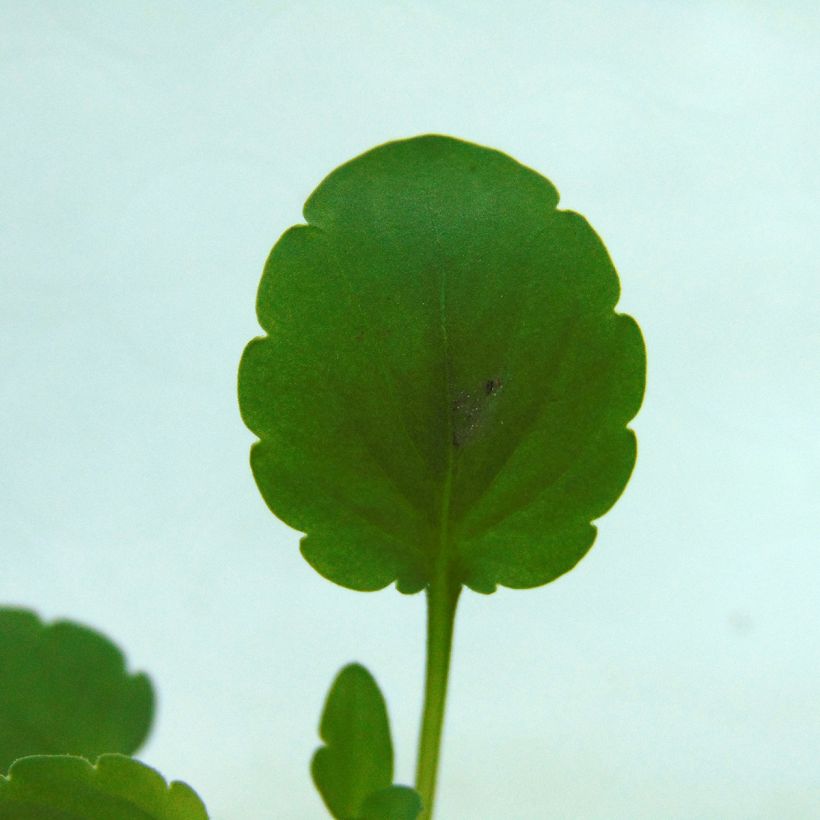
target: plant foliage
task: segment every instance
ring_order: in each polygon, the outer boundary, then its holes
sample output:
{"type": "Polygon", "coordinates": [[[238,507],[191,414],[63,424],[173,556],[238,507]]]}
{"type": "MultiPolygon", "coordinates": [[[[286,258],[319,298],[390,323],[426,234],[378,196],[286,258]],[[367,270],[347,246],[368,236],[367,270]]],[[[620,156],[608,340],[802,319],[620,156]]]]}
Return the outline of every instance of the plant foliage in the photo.
{"type": "Polygon", "coordinates": [[[152,686],[145,674],[128,674],[122,652],[105,637],[86,627],[67,621],[44,624],[34,612],[18,609],[0,609],[0,772],[5,771],[16,758],[32,755],[73,754],[91,759],[108,752],[132,754],[143,744],[151,726],[154,701],[152,686]]]}
{"type": "Polygon", "coordinates": [[[350,664],[340,671],[331,688],[326,701],[320,725],[320,735],[325,744],[314,755],[311,768],[314,781],[330,813],[340,820],[413,820],[421,809],[419,796],[410,788],[392,785],[393,771],[393,751],[386,705],[378,686],[368,671],[359,664],[350,664]]]}
{"type": "Polygon", "coordinates": [[[208,816],[202,803],[190,787],[180,782],[166,783],[159,773],[138,761],[119,755],[102,755],[94,766],[85,759],[68,756],[32,756],[15,762],[6,778],[0,777],[0,820],[207,820],[208,816]]]}
{"type": "Polygon", "coordinates": [[[623,491],[636,459],[635,435],[625,426],[641,406],[645,373],[644,345],[635,321],[614,311],[619,295],[619,279],[603,244],[583,217],[557,208],[558,195],[551,182],[500,152],[446,137],[426,136],[382,145],[339,167],[325,179],[304,205],[305,224],[287,230],[271,252],[258,290],[257,314],[266,336],[253,340],[245,350],[239,373],[239,398],[244,421],[258,437],[250,460],[259,489],[274,514],[303,533],[303,555],[323,576],[352,589],[376,590],[395,580],[401,592],[419,591],[440,571],[480,592],[491,593],[498,584],[522,588],[545,584],[572,568],[590,548],[597,532],[591,522],[605,513],[623,491]]]}

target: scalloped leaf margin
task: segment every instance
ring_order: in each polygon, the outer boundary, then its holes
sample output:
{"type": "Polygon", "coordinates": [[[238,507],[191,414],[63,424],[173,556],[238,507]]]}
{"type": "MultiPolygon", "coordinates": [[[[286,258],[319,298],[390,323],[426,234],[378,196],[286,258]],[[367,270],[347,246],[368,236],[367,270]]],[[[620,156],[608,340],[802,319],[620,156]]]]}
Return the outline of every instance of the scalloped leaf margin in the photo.
{"type": "Polygon", "coordinates": [[[143,744],[152,726],[155,698],[151,680],[143,673],[128,673],[124,653],[109,639],[97,631],[72,621],[62,620],[46,623],[34,612],[20,608],[1,608],[0,613],[0,654],[3,664],[0,679],[0,773],[16,759],[32,755],[72,754],[91,759],[106,753],[134,754],[143,744]]]}
{"type": "Polygon", "coordinates": [[[198,795],[187,785],[177,780],[169,784],[155,769],[124,755],[108,754],[99,757],[95,764],[81,758],[70,756],[32,756],[15,761],[6,777],[0,777],[0,820],[208,820],[208,814],[198,795]]]}

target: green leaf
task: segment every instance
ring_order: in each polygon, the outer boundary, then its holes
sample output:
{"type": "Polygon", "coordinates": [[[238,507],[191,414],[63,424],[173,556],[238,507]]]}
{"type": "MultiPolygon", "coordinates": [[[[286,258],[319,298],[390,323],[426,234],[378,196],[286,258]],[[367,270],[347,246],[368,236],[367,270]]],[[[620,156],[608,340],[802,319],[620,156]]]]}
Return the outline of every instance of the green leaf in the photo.
{"type": "Polygon", "coordinates": [[[45,626],[33,612],[17,609],[1,609],[0,614],[0,774],[16,759],[27,755],[73,754],[92,759],[105,752],[134,753],[144,741],[151,725],[154,699],[150,682],[144,674],[127,674],[123,655],[119,649],[99,633],[63,620],[45,626]]]}
{"type": "Polygon", "coordinates": [[[404,786],[392,786],[374,793],[368,797],[362,807],[360,820],[415,820],[422,811],[422,802],[419,795],[414,789],[404,786]]]}
{"type": "Polygon", "coordinates": [[[191,788],[181,782],[166,783],[158,772],[139,762],[121,755],[102,755],[93,766],[83,758],[67,756],[34,756],[15,761],[6,778],[0,777],[0,820],[207,820],[208,815],[202,802],[191,788]]]}
{"type": "Polygon", "coordinates": [[[311,770],[314,781],[330,813],[336,818],[347,820],[358,817],[365,799],[372,793],[389,787],[392,781],[393,767],[393,752],[385,701],[374,679],[365,668],[357,664],[351,664],[342,669],[335,680],[327,697],[320,725],[320,736],[326,745],[317,750],[312,761],[311,770]]]}
{"type": "Polygon", "coordinates": [[[636,460],[635,435],[625,427],[642,404],[646,355],[640,331],[631,317],[614,312],[620,283],[603,243],[581,215],[556,209],[559,194],[548,180],[499,152],[446,137],[426,136],[380,146],[336,169],[307,200],[304,213],[308,224],[286,230],[269,257],[258,292],[257,317],[267,336],[253,340],[245,350],[239,373],[239,400],[245,424],[261,439],[252,448],[251,463],[258,486],[272,512],[303,533],[302,554],[321,574],[342,585],[361,590],[377,590],[396,580],[401,592],[419,591],[442,566],[452,578],[485,593],[499,584],[521,588],[547,583],[573,567],[591,547],[596,531],[591,522],[605,513],[621,494],[636,460]]]}

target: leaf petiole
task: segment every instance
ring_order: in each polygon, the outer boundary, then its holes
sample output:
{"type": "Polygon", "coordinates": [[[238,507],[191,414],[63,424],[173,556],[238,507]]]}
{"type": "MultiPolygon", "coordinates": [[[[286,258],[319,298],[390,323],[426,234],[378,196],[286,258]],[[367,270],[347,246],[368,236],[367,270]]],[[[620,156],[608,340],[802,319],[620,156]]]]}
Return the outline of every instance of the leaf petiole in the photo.
{"type": "Polygon", "coordinates": [[[422,798],[423,807],[419,820],[429,820],[432,816],[447,690],[455,615],[462,584],[453,582],[446,570],[436,574],[426,591],[427,599],[427,648],[424,702],[417,762],[416,789],[422,798]]]}

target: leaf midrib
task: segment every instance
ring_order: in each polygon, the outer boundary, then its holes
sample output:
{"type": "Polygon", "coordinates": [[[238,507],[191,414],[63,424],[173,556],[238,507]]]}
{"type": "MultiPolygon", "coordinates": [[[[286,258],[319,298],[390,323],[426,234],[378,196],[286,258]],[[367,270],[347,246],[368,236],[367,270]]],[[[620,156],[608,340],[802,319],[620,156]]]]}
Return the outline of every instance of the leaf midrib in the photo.
{"type": "MultiPolygon", "coordinates": [[[[453,426],[453,414],[451,410],[452,382],[449,341],[447,326],[447,265],[439,265],[440,278],[439,295],[439,323],[443,353],[442,359],[444,364],[444,388],[443,405],[445,409],[446,427],[445,444],[447,455],[440,505],[440,515],[437,551],[434,557],[433,575],[442,575],[448,573],[450,548],[449,535],[449,526],[454,467],[453,426]]],[[[428,188],[423,188],[425,206],[434,242],[438,251],[437,258],[442,259],[442,242],[437,228],[431,203],[432,193],[428,188]]]]}

